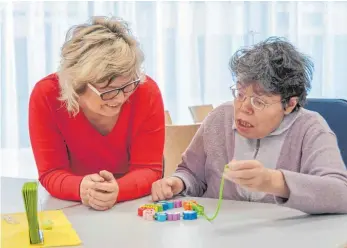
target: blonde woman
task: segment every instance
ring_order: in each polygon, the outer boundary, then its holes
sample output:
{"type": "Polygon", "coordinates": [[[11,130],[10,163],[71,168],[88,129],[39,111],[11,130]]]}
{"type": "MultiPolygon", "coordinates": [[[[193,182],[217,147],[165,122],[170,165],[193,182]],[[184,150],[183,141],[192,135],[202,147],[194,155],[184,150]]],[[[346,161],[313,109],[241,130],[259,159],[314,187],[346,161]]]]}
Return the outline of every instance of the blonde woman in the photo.
{"type": "Polygon", "coordinates": [[[110,208],[117,202],[130,200],[150,194],[151,184],[162,176],[164,136],[164,113],[162,96],[156,83],[149,77],[143,74],[141,69],[144,58],[143,54],[125,22],[119,19],[96,17],[90,23],[75,26],[68,32],[67,39],[62,48],[60,68],[57,73],[49,75],[38,82],[31,93],[29,109],[29,128],[32,147],[38,170],[40,182],[52,196],[65,200],[80,201],[84,204],[98,210],[105,210],[110,208]]]}

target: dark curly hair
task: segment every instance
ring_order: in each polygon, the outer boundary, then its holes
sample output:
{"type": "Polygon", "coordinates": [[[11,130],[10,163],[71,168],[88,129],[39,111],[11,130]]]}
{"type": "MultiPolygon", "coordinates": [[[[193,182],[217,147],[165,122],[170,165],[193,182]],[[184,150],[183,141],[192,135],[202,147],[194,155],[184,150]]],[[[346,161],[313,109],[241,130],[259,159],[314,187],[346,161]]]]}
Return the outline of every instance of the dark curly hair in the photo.
{"type": "Polygon", "coordinates": [[[283,101],[284,109],[289,101],[290,97],[294,96],[298,97],[298,104],[294,111],[305,105],[307,95],[311,88],[311,84],[314,68],[314,64],[308,56],[301,53],[289,42],[283,38],[275,37],[271,37],[249,48],[242,48],[235,52],[230,60],[229,65],[233,78],[237,81],[243,84],[256,81],[260,84],[261,88],[267,93],[280,95],[283,101]]]}

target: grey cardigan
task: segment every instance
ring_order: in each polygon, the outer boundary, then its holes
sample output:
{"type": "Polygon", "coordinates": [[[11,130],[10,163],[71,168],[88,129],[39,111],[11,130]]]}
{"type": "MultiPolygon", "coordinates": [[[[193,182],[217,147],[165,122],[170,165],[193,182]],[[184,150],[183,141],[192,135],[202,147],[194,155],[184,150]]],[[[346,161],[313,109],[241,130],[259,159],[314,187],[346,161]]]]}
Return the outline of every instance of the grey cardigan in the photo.
{"type": "MultiPolygon", "coordinates": [[[[338,147],[336,137],[323,118],[317,113],[301,108],[302,114],[298,116],[289,128],[275,164],[277,169],[282,171],[290,192],[289,198],[285,199],[267,194],[258,202],[272,203],[296,209],[309,214],[328,213],[347,213],[347,172],[338,147]]],[[[199,197],[218,198],[220,182],[224,166],[232,160],[234,156],[235,138],[234,120],[233,119],[234,111],[232,102],[227,102],[214,109],[204,121],[187,149],[182,156],[182,161],[173,175],[182,179],[186,187],[182,194],[199,197]]],[[[228,199],[245,201],[247,199],[238,193],[237,186],[232,182],[225,180],[223,199],[228,199]]]]}

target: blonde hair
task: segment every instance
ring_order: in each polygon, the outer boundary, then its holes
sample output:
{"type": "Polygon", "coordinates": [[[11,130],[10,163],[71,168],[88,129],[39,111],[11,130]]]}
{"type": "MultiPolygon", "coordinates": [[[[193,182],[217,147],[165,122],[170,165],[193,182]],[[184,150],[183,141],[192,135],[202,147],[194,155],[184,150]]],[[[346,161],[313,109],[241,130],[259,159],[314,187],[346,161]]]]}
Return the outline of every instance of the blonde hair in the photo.
{"type": "Polygon", "coordinates": [[[79,111],[78,96],[84,92],[88,83],[96,84],[104,82],[112,77],[124,76],[127,77],[139,77],[143,80],[142,64],[144,60],[144,56],[134,36],[132,35],[127,23],[119,18],[93,17],[90,23],[83,24],[72,27],[68,32],[66,36],[66,41],[62,47],[60,68],[57,73],[61,90],[59,99],[64,102],[69,113],[76,115],[79,111]]]}

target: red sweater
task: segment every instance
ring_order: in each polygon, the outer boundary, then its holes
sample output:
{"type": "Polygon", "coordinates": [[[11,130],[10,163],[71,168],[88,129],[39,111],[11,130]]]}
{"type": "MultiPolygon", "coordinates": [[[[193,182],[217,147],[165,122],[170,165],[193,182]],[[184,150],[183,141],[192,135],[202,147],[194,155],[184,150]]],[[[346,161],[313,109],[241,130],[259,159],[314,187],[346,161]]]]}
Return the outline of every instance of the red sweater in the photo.
{"type": "Polygon", "coordinates": [[[165,124],[163,102],[159,88],[153,80],[148,77],[145,83],[140,85],[123,106],[118,121],[113,129],[108,135],[104,136],[94,129],[81,110],[75,117],[68,113],[62,102],[58,100],[60,90],[57,76],[52,74],[39,81],[35,86],[30,96],[29,111],[29,129],[32,148],[38,170],[40,182],[52,196],[66,200],[80,201],[79,187],[84,175],[96,173],[102,170],[107,170],[113,173],[117,179],[119,186],[118,202],[138,198],[150,194],[151,186],[153,182],[161,178],[162,174],[164,141],[165,137],[165,124]]]}

